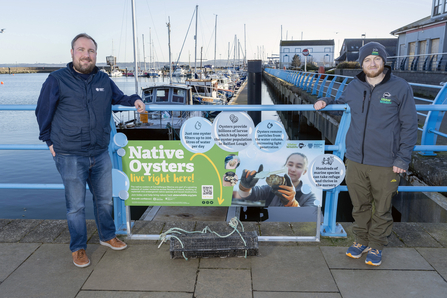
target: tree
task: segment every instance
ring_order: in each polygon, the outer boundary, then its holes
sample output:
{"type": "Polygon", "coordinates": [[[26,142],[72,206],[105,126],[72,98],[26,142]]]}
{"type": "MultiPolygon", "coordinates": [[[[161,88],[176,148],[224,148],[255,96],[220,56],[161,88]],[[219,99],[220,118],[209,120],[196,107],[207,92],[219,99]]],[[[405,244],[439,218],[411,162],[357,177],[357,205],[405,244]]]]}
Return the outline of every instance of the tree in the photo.
{"type": "Polygon", "coordinates": [[[293,57],[292,62],[291,64],[293,68],[297,68],[301,65],[301,61],[299,56],[295,54],[293,57]]]}

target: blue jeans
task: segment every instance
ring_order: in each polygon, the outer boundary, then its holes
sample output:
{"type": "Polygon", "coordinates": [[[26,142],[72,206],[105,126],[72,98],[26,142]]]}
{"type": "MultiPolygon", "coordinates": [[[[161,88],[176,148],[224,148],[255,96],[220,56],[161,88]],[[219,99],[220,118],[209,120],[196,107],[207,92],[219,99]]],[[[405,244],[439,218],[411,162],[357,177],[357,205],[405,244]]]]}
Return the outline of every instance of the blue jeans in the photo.
{"type": "Polygon", "coordinates": [[[112,188],[112,165],[110,157],[107,151],[97,156],[90,157],[66,154],[57,154],[54,158],[57,168],[62,178],[65,189],[65,193],[68,225],[71,238],[70,243],[70,250],[74,252],[80,249],[86,249],[87,245],[87,230],[85,216],[85,207],[86,185],[87,183],[93,196],[94,214],[100,240],[107,241],[115,237],[115,227],[112,214],[113,209],[112,188]]]}

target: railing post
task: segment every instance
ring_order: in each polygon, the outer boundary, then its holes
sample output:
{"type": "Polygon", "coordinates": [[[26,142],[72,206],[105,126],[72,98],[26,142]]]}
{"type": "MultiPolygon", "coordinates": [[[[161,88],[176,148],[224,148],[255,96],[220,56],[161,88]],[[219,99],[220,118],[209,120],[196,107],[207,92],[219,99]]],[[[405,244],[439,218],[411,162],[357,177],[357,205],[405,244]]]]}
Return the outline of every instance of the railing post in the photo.
{"type": "MultiPolygon", "coordinates": [[[[439,131],[445,111],[429,111],[427,115],[421,140],[421,145],[436,145],[437,138],[437,134],[433,133],[433,131],[439,131]]],[[[432,105],[447,104],[447,84],[445,84],[441,90],[437,95],[432,105]]],[[[433,151],[425,151],[423,152],[418,153],[425,156],[437,156],[433,151]]]]}

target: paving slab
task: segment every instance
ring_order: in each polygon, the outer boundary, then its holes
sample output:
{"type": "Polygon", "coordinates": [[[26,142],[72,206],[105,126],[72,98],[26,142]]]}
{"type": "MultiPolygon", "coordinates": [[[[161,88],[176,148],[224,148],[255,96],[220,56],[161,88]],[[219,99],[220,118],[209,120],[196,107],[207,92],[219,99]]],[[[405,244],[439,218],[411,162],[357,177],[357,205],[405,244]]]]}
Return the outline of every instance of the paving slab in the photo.
{"type": "Polygon", "coordinates": [[[447,248],[417,248],[417,250],[434,269],[447,281],[447,248]]]}
{"type": "MultiPolygon", "coordinates": [[[[65,221],[66,227],[60,234],[56,239],[54,239],[53,243],[70,243],[70,234],[68,228],[67,221],[65,221]]],[[[96,233],[97,235],[97,229],[96,224],[94,220],[86,220],[87,230],[87,239],[89,239],[96,233]]],[[[100,242],[98,241],[95,243],[97,244],[100,242]]]]}
{"type": "Polygon", "coordinates": [[[195,295],[196,298],[226,298],[230,297],[247,298],[252,298],[252,290],[250,270],[220,269],[200,269],[198,274],[195,295]]]}
{"type": "Polygon", "coordinates": [[[22,245],[18,243],[0,243],[0,282],[4,281],[7,277],[23,263],[39,246],[39,244],[24,244],[22,245]]]}
{"type": "Polygon", "coordinates": [[[354,259],[346,256],[346,248],[338,247],[320,247],[321,250],[330,269],[353,269],[376,270],[434,270],[432,266],[413,248],[387,248],[383,250],[382,259],[382,264],[379,266],[372,266],[365,264],[366,254],[364,254],[360,259],[354,259]]]}
{"type": "Polygon", "coordinates": [[[2,228],[11,222],[13,220],[7,219],[0,219],[0,229],[2,228]]]}
{"type": "Polygon", "coordinates": [[[193,292],[198,268],[198,259],[191,259],[187,261],[183,259],[170,259],[169,245],[164,245],[158,250],[154,246],[138,245],[133,245],[122,251],[114,251],[109,248],[91,275],[82,288],[82,290],[135,291],[154,291],[163,292],[167,291],[180,292],[193,292]]]}
{"type": "MultiPolygon", "coordinates": [[[[72,261],[71,252],[65,244],[42,244],[35,252],[0,285],[0,297],[12,298],[17,297],[62,297],[67,298],[76,296],[79,290],[87,279],[104,253],[105,248],[94,245],[88,246],[87,253],[92,263],[89,267],[83,268],[79,268],[75,267],[72,261]]],[[[19,244],[22,246],[32,244],[19,244]]]]}
{"type": "Polygon", "coordinates": [[[322,253],[319,248],[314,247],[270,246],[262,246],[260,249],[260,256],[256,258],[252,258],[252,269],[253,291],[279,291],[292,292],[297,291],[304,292],[308,291],[317,292],[337,292],[338,290],[335,284],[322,253]]]}
{"type": "Polygon", "coordinates": [[[404,271],[382,270],[331,270],[338,287],[343,298],[356,298],[360,297],[365,298],[390,297],[397,298],[407,298],[411,297],[420,298],[444,297],[447,290],[447,284],[437,272],[433,271],[404,271]]]}
{"type": "Polygon", "coordinates": [[[21,219],[19,220],[14,220],[9,223],[3,227],[0,231],[0,243],[12,243],[20,241],[21,239],[36,227],[37,227],[42,220],[28,219],[21,219]]]}
{"type": "Polygon", "coordinates": [[[411,247],[441,247],[441,245],[428,233],[419,225],[416,223],[394,223],[393,230],[396,234],[398,238],[404,242],[406,246],[411,247]]]}
{"type": "Polygon", "coordinates": [[[445,224],[441,223],[420,223],[419,225],[427,232],[437,241],[444,247],[447,247],[447,231],[445,227],[445,224]]]}
{"type": "Polygon", "coordinates": [[[110,291],[80,291],[76,298],[193,298],[193,293],[169,292],[140,292],[110,291]]]}
{"type": "Polygon", "coordinates": [[[315,293],[283,292],[259,292],[255,291],[253,297],[256,298],[309,298],[342,298],[342,296],[338,293],[315,293]]]}
{"type": "Polygon", "coordinates": [[[52,243],[67,227],[67,220],[44,220],[30,233],[20,240],[21,243],[52,243]]]}
{"type": "Polygon", "coordinates": [[[204,268],[213,269],[251,269],[252,259],[258,256],[246,257],[248,258],[240,257],[215,258],[204,258],[200,259],[199,268],[206,269],[204,268]]]}

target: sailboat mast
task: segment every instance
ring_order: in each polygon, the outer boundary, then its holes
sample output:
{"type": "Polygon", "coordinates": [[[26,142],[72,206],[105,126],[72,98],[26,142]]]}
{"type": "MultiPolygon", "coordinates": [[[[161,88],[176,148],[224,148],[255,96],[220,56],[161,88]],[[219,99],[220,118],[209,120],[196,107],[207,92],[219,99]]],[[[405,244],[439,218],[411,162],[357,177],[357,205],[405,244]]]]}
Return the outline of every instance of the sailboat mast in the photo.
{"type": "Polygon", "coordinates": [[[147,72],[146,63],[145,49],[144,38],[144,34],[142,34],[143,51],[143,55],[144,67],[145,72],[147,72]]]}
{"type": "Polygon", "coordinates": [[[219,15],[216,15],[215,24],[215,40],[214,55],[214,67],[216,67],[216,52],[217,36],[217,16],[219,15]]]}
{"type": "Polygon", "coordinates": [[[198,18],[198,5],[196,5],[196,18],[195,35],[194,37],[195,41],[195,65],[194,63],[195,70],[195,74],[197,71],[197,30],[198,24],[197,26],[198,18]]]}
{"type": "Polygon", "coordinates": [[[168,25],[167,23],[168,31],[168,43],[169,59],[169,68],[170,80],[170,84],[172,84],[172,72],[171,57],[171,53],[170,36],[170,17],[168,17],[168,25]]]}
{"type": "Polygon", "coordinates": [[[136,38],[137,40],[136,32],[136,28],[135,9],[135,5],[134,0],[131,1],[132,5],[132,20],[133,34],[133,38],[134,58],[134,68],[135,68],[134,72],[135,84],[135,91],[137,95],[138,93],[138,74],[137,59],[137,55],[136,38]]]}

